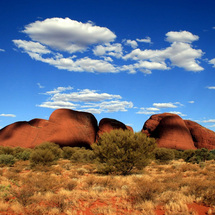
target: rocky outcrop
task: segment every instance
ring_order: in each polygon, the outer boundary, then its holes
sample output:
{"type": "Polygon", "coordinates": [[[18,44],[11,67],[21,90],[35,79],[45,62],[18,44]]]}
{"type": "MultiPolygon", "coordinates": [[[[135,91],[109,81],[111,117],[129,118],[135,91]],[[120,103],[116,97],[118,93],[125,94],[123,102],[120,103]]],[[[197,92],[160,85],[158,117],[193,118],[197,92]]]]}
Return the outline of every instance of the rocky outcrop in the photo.
{"type": "Polygon", "coordinates": [[[195,146],[197,148],[206,148],[210,150],[215,149],[215,132],[212,131],[202,126],[195,122],[188,120],[184,120],[185,123],[189,129],[195,146]]]}
{"type": "Polygon", "coordinates": [[[153,137],[157,139],[158,147],[162,147],[169,148],[186,150],[187,149],[195,149],[200,148],[215,149],[215,132],[212,131],[201,126],[197,123],[188,120],[184,120],[179,116],[175,114],[168,113],[159,114],[153,115],[146,121],[143,127],[142,132],[146,133],[148,136],[153,137]]]}
{"type": "Polygon", "coordinates": [[[28,148],[32,148],[40,144],[45,141],[54,142],[62,146],[82,146],[89,147],[95,140],[98,127],[96,118],[92,114],[84,112],[80,112],[67,109],[58,109],[53,112],[48,120],[38,119],[34,119],[28,122],[17,122],[9,125],[0,131],[0,145],[13,147],[18,146],[28,148]]]}
{"type": "Polygon", "coordinates": [[[97,134],[97,139],[105,132],[109,132],[115,129],[121,129],[126,130],[127,128],[127,126],[123,123],[117,120],[109,118],[104,118],[100,120],[99,125],[99,130],[97,134]]]}

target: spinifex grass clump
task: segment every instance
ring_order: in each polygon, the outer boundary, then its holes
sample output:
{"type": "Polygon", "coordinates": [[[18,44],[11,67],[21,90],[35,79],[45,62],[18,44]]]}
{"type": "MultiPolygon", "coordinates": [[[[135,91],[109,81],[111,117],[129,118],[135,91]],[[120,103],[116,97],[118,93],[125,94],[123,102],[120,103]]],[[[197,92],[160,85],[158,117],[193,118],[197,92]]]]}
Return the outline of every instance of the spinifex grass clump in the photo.
{"type": "Polygon", "coordinates": [[[128,130],[124,130],[118,129],[120,130],[113,130],[109,133],[104,133],[99,139],[92,147],[95,154],[98,160],[98,170],[102,173],[108,174],[110,173],[126,175],[130,173],[134,167],[141,168],[147,165],[149,160],[151,157],[156,146],[155,139],[147,137],[144,133],[134,133],[128,130]]]}

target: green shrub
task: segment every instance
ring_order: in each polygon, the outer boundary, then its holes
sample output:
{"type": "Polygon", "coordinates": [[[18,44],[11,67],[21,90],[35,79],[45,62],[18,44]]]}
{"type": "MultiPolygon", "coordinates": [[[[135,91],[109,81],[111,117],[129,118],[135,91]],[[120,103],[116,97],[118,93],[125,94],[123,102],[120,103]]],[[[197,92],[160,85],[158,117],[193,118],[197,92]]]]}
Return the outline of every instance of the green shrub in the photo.
{"type": "Polygon", "coordinates": [[[0,165],[5,165],[12,166],[15,162],[15,157],[13,155],[7,154],[1,154],[0,157],[0,165]]]}
{"type": "Polygon", "coordinates": [[[155,159],[160,161],[161,162],[166,162],[172,160],[176,159],[175,158],[175,154],[173,150],[172,149],[162,148],[156,148],[154,152],[155,154],[155,159]]]}
{"type": "Polygon", "coordinates": [[[85,148],[73,147],[63,147],[63,158],[71,160],[73,162],[80,162],[84,163],[93,162],[95,159],[95,155],[93,151],[85,148]]]}
{"type": "Polygon", "coordinates": [[[74,148],[72,147],[63,147],[62,151],[63,149],[63,155],[62,155],[64,159],[70,159],[72,155],[74,152],[74,148]]]}
{"type": "Polygon", "coordinates": [[[148,164],[149,158],[151,158],[152,153],[156,146],[155,139],[147,137],[144,133],[134,133],[128,130],[117,129],[119,130],[113,130],[107,134],[107,132],[102,135],[97,142],[92,145],[93,150],[98,162],[98,170],[102,173],[108,174],[111,173],[120,174],[124,175],[129,174],[134,167],[138,168],[142,168],[148,164]]]}
{"type": "Polygon", "coordinates": [[[56,144],[52,142],[45,142],[35,147],[35,150],[39,149],[44,150],[48,150],[52,152],[55,157],[55,161],[56,160],[62,157],[63,152],[59,145],[56,144]]]}
{"type": "Polygon", "coordinates": [[[25,160],[23,161],[28,160],[30,159],[31,151],[32,150],[25,150],[23,151],[18,153],[14,156],[19,160],[25,160]]]}
{"type": "Polygon", "coordinates": [[[42,149],[38,148],[40,149],[36,149],[31,153],[30,158],[30,162],[31,166],[42,165],[52,165],[56,159],[56,158],[52,151],[48,149],[42,149]]]}
{"type": "Polygon", "coordinates": [[[11,147],[4,146],[0,146],[0,154],[4,154],[13,155],[13,148],[11,147]]]}
{"type": "Polygon", "coordinates": [[[207,149],[203,148],[202,149],[192,150],[188,150],[184,151],[184,156],[183,156],[185,161],[187,162],[196,163],[205,162],[207,160],[215,159],[214,158],[213,154],[207,149]]]}

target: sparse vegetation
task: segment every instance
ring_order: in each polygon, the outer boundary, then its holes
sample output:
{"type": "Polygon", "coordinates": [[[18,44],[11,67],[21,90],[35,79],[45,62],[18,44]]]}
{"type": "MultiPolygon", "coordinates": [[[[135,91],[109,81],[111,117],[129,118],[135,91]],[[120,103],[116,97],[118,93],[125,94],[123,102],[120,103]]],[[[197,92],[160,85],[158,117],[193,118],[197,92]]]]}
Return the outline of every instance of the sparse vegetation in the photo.
{"type": "MultiPolygon", "coordinates": [[[[93,151],[82,148],[73,148],[65,147],[62,149],[52,143],[46,143],[32,150],[19,148],[0,147],[0,214],[49,214],[114,214],[152,214],[156,215],[158,211],[163,211],[167,215],[179,214],[188,215],[198,215],[195,206],[203,207],[207,214],[215,214],[215,178],[214,174],[215,168],[215,162],[213,158],[214,151],[209,151],[204,149],[195,151],[191,150],[182,151],[157,149],[153,152],[155,156],[151,161],[152,150],[144,159],[141,163],[137,163],[136,167],[132,173],[126,176],[111,174],[113,175],[102,175],[98,174],[99,170],[97,165],[94,161],[96,155],[93,151]],[[166,157],[156,157],[156,152],[159,156],[163,153],[166,157]],[[197,158],[198,162],[192,158],[197,158]],[[30,160],[27,159],[30,154],[30,160]],[[160,160],[152,160],[156,158],[160,160]]],[[[145,140],[144,136],[138,137],[140,141],[145,140]]],[[[110,153],[114,154],[114,147],[112,146],[110,153]]],[[[127,161],[125,158],[117,161],[122,162],[127,161]]],[[[129,146],[121,144],[127,149],[129,151],[129,146]]],[[[116,137],[125,140],[120,135],[116,137]]],[[[153,142],[150,149],[154,149],[153,142]]],[[[132,156],[129,153],[125,156],[132,156]]],[[[131,137],[129,132],[127,137],[131,137]]],[[[121,174],[122,170],[118,170],[121,174]]]]}
{"type": "Polygon", "coordinates": [[[97,143],[95,143],[92,147],[98,162],[98,166],[99,172],[107,174],[119,174],[126,175],[130,173],[134,167],[138,168],[142,168],[147,165],[151,157],[156,146],[155,139],[147,137],[144,133],[134,133],[128,130],[124,130],[118,129],[120,130],[113,130],[109,132],[104,133],[100,138],[97,143]]]}

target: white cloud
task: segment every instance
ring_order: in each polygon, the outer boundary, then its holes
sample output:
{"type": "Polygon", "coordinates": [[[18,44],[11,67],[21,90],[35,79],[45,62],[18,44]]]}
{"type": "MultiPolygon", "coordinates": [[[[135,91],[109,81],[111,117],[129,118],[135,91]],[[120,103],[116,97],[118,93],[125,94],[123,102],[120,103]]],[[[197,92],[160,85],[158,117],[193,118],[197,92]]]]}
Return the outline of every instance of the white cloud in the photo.
{"type": "Polygon", "coordinates": [[[145,39],[135,39],[139,42],[148,43],[152,44],[151,39],[151,38],[147,36],[145,39]]]}
{"type": "Polygon", "coordinates": [[[139,108],[141,109],[137,112],[135,113],[139,114],[150,115],[156,114],[159,112],[156,112],[161,110],[158,108],[153,107],[145,108],[141,107],[143,108],[139,108]]]}
{"type": "Polygon", "coordinates": [[[171,31],[166,34],[166,37],[167,35],[166,41],[173,43],[174,42],[192,43],[192,42],[197,40],[200,38],[196,35],[194,35],[190,32],[186,31],[175,32],[177,31],[171,31]]]}
{"type": "Polygon", "coordinates": [[[70,18],[51,18],[43,21],[37,21],[26,26],[22,32],[26,33],[33,41],[36,41],[48,46],[56,50],[64,51],[72,53],[79,51],[84,51],[89,45],[101,43],[114,41],[116,35],[111,31],[107,28],[104,27],[94,26],[92,22],[84,23],[69,19],[70,18]]]}
{"type": "Polygon", "coordinates": [[[22,40],[13,40],[14,44],[19,48],[22,48],[25,52],[29,54],[30,53],[44,54],[48,54],[52,52],[49,50],[44,46],[37,42],[28,41],[22,40]]]}
{"type": "Polygon", "coordinates": [[[40,89],[45,88],[44,86],[43,86],[39,83],[37,83],[37,84],[40,89]]]}
{"type": "Polygon", "coordinates": [[[128,109],[133,107],[133,103],[128,101],[122,101],[122,97],[119,95],[110,94],[106,93],[99,93],[98,91],[94,90],[85,89],[83,90],[79,90],[75,92],[69,92],[65,93],[65,91],[68,91],[74,89],[71,87],[59,87],[51,91],[48,91],[43,94],[49,95],[48,101],[42,103],[42,104],[36,106],[42,107],[51,108],[57,109],[55,108],[68,108],[73,109],[90,112],[92,113],[111,112],[116,112],[121,111],[125,112],[128,109]]]}
{"type": "Polygon", "coordinates": [[[206,123],[215,123],[215,119],[211,119],[207,120],[204,120],[201,122],[206,123]]]}
{"type": "Polygon", "coordinates": [[[16,117],[16,115],[12,114],[0,114],[0,117],[16,117]]]}
{"type": "Polygon", "coordinates": [[[209,63],[209,64],[213,64],[213,67],[215,67],[215,58],[214,58],[210,60],[209,63]]]}
{"type": "Polygon", "coordinates": [[[181,116],[187,116],[187,115],[177,111],[170,111],[169,113],[175,114],[181,116]]]}
{"type": "Polygon", "coordinates": [[[196,102],[194,101],[188,101],[188,103],[192,104],[196,102]]]}
{"type": "Polygon", "coordinates": [[[207,88],[211,90],[215,90],[215,86],[208,86],[207,88]]]}
{"type": "Polygon", "coordinates": [[[124,43],[129,46],[130,46],[134,49],[137,48],[138,45],[136,41],[134,40],[127,39],[129,40],[124,40],[124,43]]]}
{"type": "Polygon", "coordinates": [[[192,48],[190,44],[179,42],[174,42],[171,46],[165,49],[161,50],[144,50],[136,49],[134,50],[130,53],[124,56],[125,61],[126,60],[130,59],[138,61],[143,60],[149,60],[153,62],[158,62],[162,64],[163,65],[165,65],[165,60],[169,59],[175,67],[176,66],[183,68],[188,71],[199,72],[197,71],[201,71],[204,69],[198,64],[199,62],[195,60],[201,58],[203,54],[202,50],[198,49],[198,50],[192,48]]]}
{"type": "Polygon", "coordinates": [[[168,103],[153,103],[153,106],[157,108],[176,108],[178,107],[174,104],[170,102],[168,103]]]}
{"type": "Polygon", "coordinates": [[[120,43],[116,43],[110,44],[111,43],[107,43],[103,45],[99,45],[95,47],[93,51],[94,55],[98,56],[102,56],[107,55],[112,56],[117,58],[121,58],[123,54],[122,49],[123,51],[122,45],[120,43]]]}
{"type": "Polygon", "coordinates": [[[5,50],[4,49],[0,49],[0,52],[5,52],[5,50]]]}

